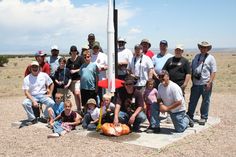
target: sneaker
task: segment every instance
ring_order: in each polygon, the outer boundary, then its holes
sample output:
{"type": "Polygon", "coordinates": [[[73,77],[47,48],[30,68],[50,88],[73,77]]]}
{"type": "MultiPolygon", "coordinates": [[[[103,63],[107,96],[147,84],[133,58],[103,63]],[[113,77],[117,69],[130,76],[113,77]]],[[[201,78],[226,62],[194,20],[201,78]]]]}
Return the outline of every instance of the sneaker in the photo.
{"type": "Polygon", "coordinates": [[[207,120],[202,118],[198,121],[199,125],[205,125],[205,124],[207,120]]]}
{"type": "Polygon", "coordinates": [[[48,120],[46,118],[42,117],[41,117],[37,120],[40,122],[44,123],[48,123],[48,120]]]}
{"type": "Polygon", "coordinates": [[[38,122],[37,118],[34,119],[30,121],[28,121],[25,123],[26,125],[27,126],[35,124],[38,122]]]}
{"type": "Polygon", "coordinates": [[[146,133],[149,133],[147,134],[152,133],[160,133],[160,127],[153,128],[149,127],[146,131],[146,133]]]}
{"type": "Polygon", "coordinates": [[[46,137],[49,138],[58,138],[60,135],[57,133],[53,133],[51,134],[50,134],[46,137]]]}
{"type": "Polygon", "coordinates": [[[190,127],[194,127],[194,122],[186,113],[186,116],[189,120],[189,125],[190,127]]]}

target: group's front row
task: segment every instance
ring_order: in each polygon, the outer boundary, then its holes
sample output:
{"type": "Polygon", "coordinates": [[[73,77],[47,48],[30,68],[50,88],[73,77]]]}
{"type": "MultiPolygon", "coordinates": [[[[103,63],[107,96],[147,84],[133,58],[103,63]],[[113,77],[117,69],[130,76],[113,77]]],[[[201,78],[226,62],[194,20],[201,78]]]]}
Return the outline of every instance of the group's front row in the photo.
{"type": "Polygon", "coordinates": [[[37,118],[34,113],[33,108],[37,108],[39,103],[46,105],[46,108],[43,116],[48,119],[49,126],[52,128],[54,133],[49,135],[48,137],[58,137],[66,133],[75,128],[75,126],[81,124],[84,129],[95,130],[99,120],[100,114],[102,117],[102,122],[110,122],[115,124],[113,125],[119,125],[119,123],[127,124],[133,132],[140,132],[140,124],[144,122],[148,118],[150,124],[146,131],[148,133],[156,133],[160,132],[160,124],[159,113],[169,112],[176,132],[183,132],[188,126],[193,127],[194,123],[186,114],[185,100],[181,88],[169,79],[169,73],[163,69],[159,75],[160,83],[158,87],[158,93],[153,86],[154,80],[148,80],[144,95],[134,87],[135,80],[132,76],[127,76],[124,81],[124,87],[120,88],[114,98],[114,105],[111,101],[111,96],[107,94],[104,95],[100,105],[96,104],[96,100],[92,98],[89,99],[84,107],[86,110],[82,116],[76,112],[72,111],[72,104],[70,100],[65,100],[63,103],[63,96],[60,92],[55,95],[55,103],[51,97],[53,89],[53,83],[50,77],[46,73],[40,72],[38,63],[34,61],[31,64],[31,74],[26,76],[24,79],[23,89],[27,98],[23,101],[23,106],[28,116],[28,119],[31,124],[37,123],[37,118]],[[148,109],[144,109],[146,105],[148,109]]]}

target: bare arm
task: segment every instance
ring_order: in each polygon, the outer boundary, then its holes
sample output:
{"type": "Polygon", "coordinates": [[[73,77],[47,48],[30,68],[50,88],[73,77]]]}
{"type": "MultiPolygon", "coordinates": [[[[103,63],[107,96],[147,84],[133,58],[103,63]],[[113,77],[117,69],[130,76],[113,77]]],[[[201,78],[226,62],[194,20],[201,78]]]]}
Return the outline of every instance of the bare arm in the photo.
{"type": "Polygon", "coordinates": [[[176,101],[169,106],[164,105],[163,102],[161,102],[159,103],[160,107],[160,111],[162,112],[166,112],[171,110],[181,105],[181,101],[176,101]]]}
{"type": "Polygon", "coordinates": [[[118,104],[116,104],[114,114],[114,122],[113,120],[114,125],[118,125],[119,121],[119,119],[118,118],[121,106],[118,104]]]}
{"type": "Polygon", "coordinates": [[[188,83],[191,78],[191,75],[189,74],[188,73],[185,77],[185,79],[184,84],[180,87],[183,88],[185,89],[187,87],[188,83]]]}

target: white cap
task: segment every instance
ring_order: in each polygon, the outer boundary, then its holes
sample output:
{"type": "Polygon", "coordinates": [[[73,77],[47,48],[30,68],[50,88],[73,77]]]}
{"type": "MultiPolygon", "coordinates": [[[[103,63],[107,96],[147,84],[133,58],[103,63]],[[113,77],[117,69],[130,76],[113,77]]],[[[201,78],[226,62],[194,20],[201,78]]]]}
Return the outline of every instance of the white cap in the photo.
{"type": "Polygon", "coordinates": [[[36,61],[32,61],[30,65],[33,66],[34,65],[39,66],[39,63],[36,61]]]}
{"type": "Polygon", "coordinates": [[[58,50],[59,52],[58,46],[57,45],[53,45],[51,48],[51,50],[58,50]]]}
{"type": "Polygon", "coordinates": [[[122,42],[126,43],[126,40],[124,38],[120,37],[118,38],[118,42],[122,42]]]}
{"type": "Polygon", "coordinates": [[[184,49],[183,45],[181,44],[177,44],[175,48],[175,49],[179,49],[183,51],[184,49]]]}

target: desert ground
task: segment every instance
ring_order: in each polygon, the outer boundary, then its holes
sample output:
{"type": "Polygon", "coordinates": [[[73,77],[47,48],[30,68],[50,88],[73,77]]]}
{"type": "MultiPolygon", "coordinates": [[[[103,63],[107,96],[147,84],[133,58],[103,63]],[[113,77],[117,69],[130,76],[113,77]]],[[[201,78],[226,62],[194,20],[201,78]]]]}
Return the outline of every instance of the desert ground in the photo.
{"type": "MultiPolygon", "coordinates": [[[[89,137],[84,137],[76,135],[76,130],[59,139],[47,139],[47,134],[51,133],[51,130],[38,128],[32,126],[24,127],[20,129],[11,126],[12,123],[20,120],[26,119],[26,115],[21,104],[24,98],[23,92],[21,88],[23,79],[24,71],[26,67],[33,59],[28,57],[22,58],[11,58],[5,67],[0,67],[0,150],[0,156],[131,156],[187,156],[206,156],[210,157],[223,156],[236,156],[236,100],[236,52],[228,53],[217,53],[211,53],[216,57],[218,69],[212,93],[210,111],[210,116],[220,117],[221,121],[218,125],[197,134],[189,136],[170,145],[160,150],[144,147],[105,140],[89,137]]],[[[189,90],[191,86],[190,82],[187,89],[186,101],[189,102],[189,90]]],[[[186,56],[191,60],[194,54],[187,54],[186,56]]]]}

